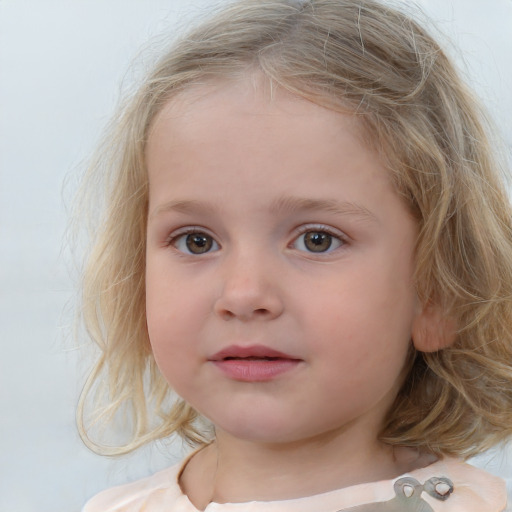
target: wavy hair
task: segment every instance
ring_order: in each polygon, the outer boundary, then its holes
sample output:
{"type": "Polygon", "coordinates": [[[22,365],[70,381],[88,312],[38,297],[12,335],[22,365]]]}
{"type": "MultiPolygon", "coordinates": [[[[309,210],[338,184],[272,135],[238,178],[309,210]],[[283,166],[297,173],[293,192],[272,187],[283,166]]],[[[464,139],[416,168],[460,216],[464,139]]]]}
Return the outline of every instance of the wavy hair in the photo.
{"type": "Polygon", "coordinates": [[[199,423],[199,414],[174,394],[157,369],[150,348],[145,317],[145,246],[148,194],[145,148],[153,119],[171,98],[193,85],[235,78],[258,69],[274,85],[328,108],[356,114],[365,128],[366,142],[384,157],[397,190],[419,223],[419,234],[416,250],[416,287],[421,303],[436,305],[457,323],[457,335],[453,345],[433,353],[415,353],[403,385],[382,429],[381,440],[392,445],[415,446],[433,453],[469,457],[512,435],[512,219],[501,166],[497,164],[486,118],[442,49],[410,15],[373,0],[244,0],[231,3],[177,41],[159,61],[135,93],[122,106],[86,175],[80,204],[91,211],[102,204],[83,281],[82,316],[89,337],[98,345],[101,353],[85,385],[78,407],[79,430],[87,445],[100,453],[126,453],[149,441],[177,434],[194,444],[206,442],[212,434],[199,423]],[[106,422],[120,412],[131,414],[131,431],[122,446],[104,446],[87,434],[95,423],[106,422]],[[103,407],[96,407],[100,399],[107,401],[103,407]],[[89,415],[87,404],[93,404],[93,414],[89,415]]]}

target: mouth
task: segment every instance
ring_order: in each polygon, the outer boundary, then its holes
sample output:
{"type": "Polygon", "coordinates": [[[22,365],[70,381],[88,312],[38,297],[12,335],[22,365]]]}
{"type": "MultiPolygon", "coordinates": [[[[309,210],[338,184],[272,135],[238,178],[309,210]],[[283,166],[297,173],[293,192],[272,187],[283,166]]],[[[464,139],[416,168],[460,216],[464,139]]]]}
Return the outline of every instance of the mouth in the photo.
{"type": "Polygon", "coordinates": [[[284,353],[262,345],[255,345],[244,347],[236,345],[232,345],[214,354],[210,359],[211,361],[234,360],[277,360],[281,359],[288,360],[300,360],[292,355],[284,353]]]}
{"type": "Polygon", "coordinates": [[[276,357],[258,357],[254,356],[244,357],[231,357],[229,356],[222,359],[224,361],[235,360],[256,361],[272,361],[282,359],[284,358],[276,357]]]}
{"type": "Polygon", "coordinates": [[[209,360],[225,375],[231,379],[239,381],[250,382],[260,382],[273,380],[282,375],[289,372],[294,369],[300,364],[302,360],[292,355],[277,351],[268,347],[257,345],[247,347],[235,346],[233,345],[222,350],[213,355],[209,360]]]}

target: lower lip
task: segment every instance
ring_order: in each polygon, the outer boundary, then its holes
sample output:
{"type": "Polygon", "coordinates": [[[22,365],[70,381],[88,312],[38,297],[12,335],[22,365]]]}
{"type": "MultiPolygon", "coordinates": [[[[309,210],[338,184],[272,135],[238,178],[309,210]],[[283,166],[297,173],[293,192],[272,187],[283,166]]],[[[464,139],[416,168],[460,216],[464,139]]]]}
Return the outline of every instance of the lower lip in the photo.
{"type": "Polygon", "coordinates": [[[221,370],[225,375],[235,380],[249,382],[259,382],[268,381],[273,379],[296,368],[301,361],[293,359],[274,359],[270,360],[264,359],[225,359],[227,360],[213,361],[215,366],[221,370]]]}

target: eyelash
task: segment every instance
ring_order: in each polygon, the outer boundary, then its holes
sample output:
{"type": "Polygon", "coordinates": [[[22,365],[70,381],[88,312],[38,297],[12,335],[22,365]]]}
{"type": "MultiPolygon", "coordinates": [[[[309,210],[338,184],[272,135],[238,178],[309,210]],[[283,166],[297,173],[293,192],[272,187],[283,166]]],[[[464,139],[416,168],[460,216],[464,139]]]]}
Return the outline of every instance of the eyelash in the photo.
{"type": "MultiPolygon", "coordinates": [[[[172,234],[166,241],[166,246],[173,246],[179,253],[194,256],[198,256],[219,250],[220,246],[213,236],[209,235],[206,230],[195,226],[189,227],[172,234]],[[203,235],[209,239],[211,245],[203,252],[189,252],[176,245],[182,240],[187,244],[187,236],[194,235],[203,235]],[[215,251],[210,251],[213,246],[215,251]]],[[[314,255],[318,255],[329,254],[347,244],[348,240],[344,234],[325,225],[305,225],[296,230],[295,235],[292,241],[287,247],[294,248],[302,236],[308,233],[320,233],[327,234],[331,239],[329,245],[326,250],[314,251],[303,249],[298,249],[302,252],[314,255]],[[331,248],[333,240],[339,244],[335,247],[331,248]]],[[[301,245],[305,246],[304,241],[301,245]]]]}
{"type": "Polygon", "coordinates": [[[213,236],[209,235],[205,229],[196,226],[192,226],[194,227],[189,227],[174,233],[168,238],[166,242],[166,246],[173,246],[178,252],[186,255],[197,256],[202,254],[206,254],[211,251],[209,249],[203,253],[196,253],[188,252],[177,247],[177,244],[182,240],[186,241],[187,237],[191,235],[204,235],[209,238],[212,242],[217,248],[214,250],[218,250],[220,247],[216,241],[213,236]]]}
{"type": "Polygon", "coordinates": [[[326,251],[310,251],[304,250],[306,253],[319,256],[332,253],[336,250],[341,248],[348,243],[348,237],[341,232],[325,225],[311,224],[302,226],[297,230],[292,242],[288,246],[293,248],[293,247],[301,237],[308,233],[324,233],[330,236],[332,240],[337,240],[340,244],[336,247],[332,249],[330,244],[326,251]]]}

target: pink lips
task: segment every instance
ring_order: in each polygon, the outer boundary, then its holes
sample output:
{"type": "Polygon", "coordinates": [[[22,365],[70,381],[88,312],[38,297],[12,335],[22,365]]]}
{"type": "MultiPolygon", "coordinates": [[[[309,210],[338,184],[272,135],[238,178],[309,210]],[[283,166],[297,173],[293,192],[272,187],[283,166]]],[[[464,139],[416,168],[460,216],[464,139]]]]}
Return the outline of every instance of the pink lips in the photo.
{"type": "Polygon", "coordinates": [[[295,368],[302,361],[290,355],[289,355],[261,345],[256,345],[244,347],[234,345],[226,348],[213,355],[209,360],[226,375],[235,380],[250,382],[259,382],[271,380],[295,368]]]}

